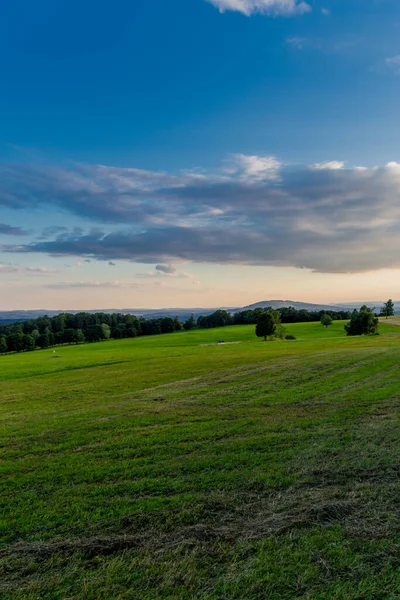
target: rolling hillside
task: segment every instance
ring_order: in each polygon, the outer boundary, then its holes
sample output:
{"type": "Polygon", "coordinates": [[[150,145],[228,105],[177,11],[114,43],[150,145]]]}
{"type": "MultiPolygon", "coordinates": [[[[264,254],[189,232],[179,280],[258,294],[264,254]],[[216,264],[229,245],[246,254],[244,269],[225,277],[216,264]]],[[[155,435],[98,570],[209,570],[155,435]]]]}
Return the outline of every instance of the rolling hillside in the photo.
{"type": "Polygon", "coordinates": [[[342,322],[336,322],[326,331],[318,322],[287,326],[295,341],[262,342],[254,336],[254,326],[239,326],[57,348],[56,355],[50,350],[0,357],[1,474],[0,479],[0,598],[16,600],[56,599],[92,600],[116,598],[204,600],[259,599],[356,600],[363,598],[394,598],[400,589],[399,460],[400,337],[398,324],[382,322],[380,336],[346,338],[342,322]],[[219,338],[236,344],[218,345],[219,338]]]}

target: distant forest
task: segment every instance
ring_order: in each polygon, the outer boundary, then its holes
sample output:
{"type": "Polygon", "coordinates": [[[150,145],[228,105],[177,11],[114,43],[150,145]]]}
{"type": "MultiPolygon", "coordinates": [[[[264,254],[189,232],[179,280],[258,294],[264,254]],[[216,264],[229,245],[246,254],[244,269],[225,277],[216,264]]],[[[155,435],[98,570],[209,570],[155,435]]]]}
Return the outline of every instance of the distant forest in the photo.
{"type": "MultiPolygon", "coordinates": [[[[183,323],[177,318],[167,317],[155,319],[147,319],[125,314],[89,313],[83,312],[76,314],[65,313],[50,317],[45,316],[35,319],[9,324],[0,324],[0,353],[31,351],[37,349],[46,349],[57,345],[72,344],[78,344],[86,342],[97,342],[109,339],[120,339],[163,334],[187,330],[221,327],[229,325],[256,324],[260,320],[260,315],[271,310],[268,308],[258,308],[254,310],[247,310],[231,314],[225,310],[218,310],[207,316],[201,316],[196,320],[193,315],[183,323]]],[[[328,314],[333,320],[345,320],[350,318],[352,311],[308,311],[303,309],[299,310],[290,307],[279,309],[281,323],[312,322],[318,322],[324,314],[328,314]]]]}

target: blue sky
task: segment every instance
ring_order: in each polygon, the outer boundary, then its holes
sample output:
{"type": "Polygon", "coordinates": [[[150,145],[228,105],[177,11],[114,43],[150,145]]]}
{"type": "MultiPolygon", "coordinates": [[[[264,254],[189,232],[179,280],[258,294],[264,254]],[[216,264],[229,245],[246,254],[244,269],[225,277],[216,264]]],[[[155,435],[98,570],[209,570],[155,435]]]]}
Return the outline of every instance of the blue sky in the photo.
{"type": "Polygon", "coordinates": [[[143,306],[236,305],[274,297],[333,302],[400,295],[399,275],[400,261],[400,157],[399,141],[400,43],[400,3],[393,0],[193,0],[39,1],[15,0],[0,7],[0,308],[77,308],[143,306]]]}

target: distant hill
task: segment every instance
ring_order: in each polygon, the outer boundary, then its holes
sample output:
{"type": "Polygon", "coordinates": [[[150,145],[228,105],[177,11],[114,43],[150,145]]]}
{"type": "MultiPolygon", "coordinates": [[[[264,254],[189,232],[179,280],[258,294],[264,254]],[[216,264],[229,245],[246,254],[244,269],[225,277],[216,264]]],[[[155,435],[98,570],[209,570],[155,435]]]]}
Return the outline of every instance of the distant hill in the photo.
{"type": "MultiPolygon", "coordinates": [[[[159,309],[127,308],[119,309],[115,308],[109,309],[96,309],[84,311],[76,310],[45,310],[47,309],[28,310],[0,311],[0,323],[4,324],[31,319],[35,319],[46,315],[50,317],[54,316],[63,312],[68,312],[74,314],[81,312],[95,313],[95,312],[131,314],[135,315],[139,317],[152,318],[174,317],[178,316],[181,321],[186,321],[192,313],[196,319],[200,316],[206,316],[218,309],[216,308],[173,308],[159,309]]],[[[350,310],[361,307],[365,302],[345,303],[339,305],[333,304],[328,305],[300,302],[289,300],[265,300],[243,307],[221,307],[229,312],[233,313],[245,310],[253,310],[256,308],[261,308],[270,307],[275,309],[292,306],[298,310],[303,309],[310,311],[333,310],[331,311],[350,310]]],[[[378,312],[384,301],[367,302],[366,304],[372,308],[375,306],[378,312]]],[[[395,314],[400,316],[400,301],[395,301],[395,314]]]]}
{"type": "Polygon", "coordinates": [[[265,308],[270,307],[274,309],[292,307],[298,310],[304,309],[308,311],[315,311],[328,310],[333,311],[350,310],[344,306],[334,305],[314,304],[310,303],[298,302],[290,300],[266,300],[259,302],[255,303],[238,310],[253,310],[257,308],[265,308]]]}
{"type": "MultiPolygon", "coordinates": [[[[385,301],[379,301],[367,302],[363,301],[350,303],[330,304],[331,305],[321,304],[317,304],[300,302],[288,300],[268,300],[256,303],[255,303],[238,310],[253,310],[256,308],[263,308],[270,307],[275,309],[292,306],[298,310],[304,309],[310,311],[319,311],[323,310],[338,311],[358,309],[365,304],[371,308],[375,308],[378,313],[384,302],[385,301]]],[[[400,315],[400,301],[394,301],[394,311],[396,315],[400,315]]]]}
{"type": "MultiPolygon", "coordinates": [[[[363,302],[345,303],[340,305],[348,310],[359,309],[362,305],[367,304],[369,307],[377,309],[375,310],[379,313],[380,309],[383,305],[385,301],[372,301],[368,302],[363,302]]],[[[400,315],[400,301],[394,301],[394,311],[396,315],[400,315]]]]}

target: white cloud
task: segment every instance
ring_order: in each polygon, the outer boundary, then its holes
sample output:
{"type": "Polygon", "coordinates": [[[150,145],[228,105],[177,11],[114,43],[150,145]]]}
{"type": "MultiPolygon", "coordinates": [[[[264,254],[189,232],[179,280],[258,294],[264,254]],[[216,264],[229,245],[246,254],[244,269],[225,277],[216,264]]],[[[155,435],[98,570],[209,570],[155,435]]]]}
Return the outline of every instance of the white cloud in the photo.
{"type": "Polygon", "coordinates": [[[4,273],[7,274],[40,274],[45,275],[54,274],[59,271],[44,268],[36,267],[21,267],[17,266],[0,264],[0,274],[4,273]]]}
{"type": "Polygon", "coordinates": [[[385,62],[389,65],[400,66],[400,54],[392,57],[386,58],[385,62]]]}
{"type": "Polygon", "coordinates": [[[239,12],[247,16],[257,13],[274,16],[291,16],[297,14],[302,14],[311,11],[311,6],[302,0],[206,0],[210,3],[217,7],[221,12],[230,11],[234,11],[239,12]]]}
{"type": "Polygon", "coordinates": [[[123,289],[136,288],[140,285],[136,283],[125,282],[121,282],[116,280],[111,282],[91,281],[69,282],[64,282],[51,284],[47,285],[48,288],[53,289],[59,289],[82,288],[106,288],[115,289],[113,288],[123,289]]]}
{"type": "Polygon", "coordinates": [[[360,43],[360,39],[353,35],[342,37],[339,39],[331,39],[327,37],[318,37],[314,36],[310,37],[294,36],[287,37],[285,41],[287,45],[295,49],[299,50],[318,51],[326,53],[330,55],[335,54],[347,55],[349,50],[360,43]]]}
{"type": "Polygon", "coordinates": [[[400,54],[395,56],[386,58],[385,61],[386,65],[392,69],[398,74],[400,74],[400,54]]]}
{"type": "Polygon", "coordinates": [[[321,13],[325,16],[330,16],[330,10],[326,8],[322,8],[321,11],[321,13]]]}
{"type": "Polygon", "coordinates": [[[121,282],[123,281],[114,280],[116,281],[89,281],[67,282],[61,282],[49,284],[45,288],[58,290],[77,289],[105,289],[142,290],[146,289],[155,291],[159,290],[188,291],[185,289],[170,285],[164,281],[160,281],[149,283],[121,282]]]}
{"type": "Polygon", "coordinates": [[[253,182],[262,181],[273,181],[279,179],[279,171],[282,165],[282,163],[272,156],[266,156],[266,157],[254,155],[234,154],[231,158],[229,165],[226,170],[229,174],[238,176],[243,181],[253,182]]]}
{"type": "MultiPolygon", "coordinates": [[[[231,157],[224,169],[203,174],[203,178],[193,178],[185,172],[175,175],[148,172],[145,178],[134,169],[90,166],[76,168],[82,183],[77,188],[74,170],[40,166],[12,165],[0,166],[0,176],[5,172],[0,190],[0,203],[15,209],[34,210],[37,206],[57,208],[76,216],[79,223],[92,222],[95,227],[55,232],[51,239],[37,239],[23,245],[2,244],[0,251],[11,253],[35,253],[53,256],[73,256],[78,260],[127,261],[164,267],[143,275],[150,280],[142,284],[155,285],[191,278],[189,273],[166,272],[185,262],[306,267],[317,271],[332,272],[358,272],[400,266],[400,164],[392,162],[382,167],[345,167],[342,161],[321,162],[306,166],[286,166],[274,157],[238,154],[231,157]]],[[[92,288],[101,283],[91,282],[92,288]]]]}
{"type": "Polygon", "coordinates": [[[286,38],[286,43],[291,46],[299,50],[302,50],[308,43],[308,42],[307,38],[294,36],[295,37],[286,38]]]}
{"type": "Polygon", "coordinates": [[[394,162],[396,161],[392,161],[388,163],[387,163],[386,167],[398,170],[400,170],[400,163],[394,162]]]}
{"type": "Polygon", "coordinates": [[[343,169],[345,165],[345,163],[341,161],[326,161],[328,162],[317,163],[310,165],[310,168],[314,170],[334,170],[343,169]]]}

